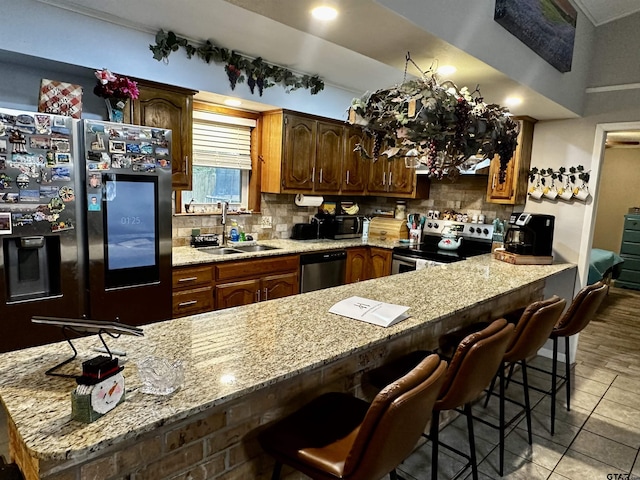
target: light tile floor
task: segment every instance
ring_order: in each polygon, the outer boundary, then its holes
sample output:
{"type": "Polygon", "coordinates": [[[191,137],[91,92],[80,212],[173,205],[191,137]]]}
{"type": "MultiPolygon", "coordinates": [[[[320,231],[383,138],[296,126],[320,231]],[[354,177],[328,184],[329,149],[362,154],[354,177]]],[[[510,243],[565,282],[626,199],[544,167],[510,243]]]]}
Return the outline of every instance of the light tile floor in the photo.
{"type": "MultiPolygon", "coordinates": [[[[640,378],[628,377],[578,364],[574,371],[571,400],[571,412],[566,410],[566,387],[559,389],[556,411],[555,435],[550,435],[550,398],[546,395],[531,390],[533,445],[528,444],[525,416],[507,430],[505,442],[505,479],[542,480],[640,479],[640,394],[640,378]]],[[[498,431],[478,422],[474,423],[480,479],[498,479],[498,431]]],[[[414,452],[398,469],[399,475],[407,480],[429,479],[431,474],[431,443],[417,447],[414,452]]],[[[440,432],[441,440],[468,452],[466,419],[461,415],[440,432]]],[[[453,453],[441,448],[439,456],[438,480],[453,479],[467,462],[453,453]]],[[[494,395],[485,410],[481,401],[472,407],[475,415],[496,423],[498,416],[498,401],[494,395]]],[[[547,389],[550,385],[550,375],[528,369],[530,384],[547,389]]],[[[512,383],[507,390],[507,395],[522,400],[522,386],[512,383]]],[[[551,360],[538,356],[531,364],[546,368],[550,367],[551,360]]],[[[519,407],[506,402],[506,419],[510,418],[519,411],[519,407]]],[[[458,478],[471,478],[471,471],[469,467],[458,478]]],[[[513,378],[521,378],[518,372],[513,378]]]]}

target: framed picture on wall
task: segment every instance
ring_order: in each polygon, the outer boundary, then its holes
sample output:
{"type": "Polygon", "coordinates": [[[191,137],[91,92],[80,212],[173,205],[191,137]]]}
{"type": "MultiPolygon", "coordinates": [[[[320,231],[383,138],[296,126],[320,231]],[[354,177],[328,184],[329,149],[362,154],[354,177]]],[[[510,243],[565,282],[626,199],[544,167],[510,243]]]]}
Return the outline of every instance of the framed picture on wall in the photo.
{"type": "Polygon", "coordinates": [[[496,0],[494,15],[494,20],[530,48],[537,54],[559,71],[564,73],[571,70],[573,52],[576,27],[577,12],[568,0],[496,0]]]}

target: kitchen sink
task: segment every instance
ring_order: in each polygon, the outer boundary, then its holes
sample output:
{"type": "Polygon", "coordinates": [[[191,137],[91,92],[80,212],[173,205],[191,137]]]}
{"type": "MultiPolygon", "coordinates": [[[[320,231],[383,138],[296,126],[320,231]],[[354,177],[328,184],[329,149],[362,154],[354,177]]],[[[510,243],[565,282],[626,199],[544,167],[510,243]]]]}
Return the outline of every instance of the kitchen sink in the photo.
{"type": "Polygon", "coordinates": [[[257,252],[278,249],[278,247],[277,247],[262,245],[248,245],[246,246],[238,246],[234,247],[234,249],[239,250],[243,252],[257,252]]]}
{"type": "Polygon", "coordinates": [[[227,247],[209,247],[199,248],[199,250],[209,254],[218,255],[236,254],[253,252],[257,252],[278,249],[278,247],[275,247],[263,245],[249,245],[245,246],[239,246],[231,248],[227,247]]]}
{"type": "Polygon", "coordinates": [[[245,253],[244,251],[233,248],[210,247],[198,248],[198,250],[207,253],[215,255],[221,255],[232,254],[245,253]]]}

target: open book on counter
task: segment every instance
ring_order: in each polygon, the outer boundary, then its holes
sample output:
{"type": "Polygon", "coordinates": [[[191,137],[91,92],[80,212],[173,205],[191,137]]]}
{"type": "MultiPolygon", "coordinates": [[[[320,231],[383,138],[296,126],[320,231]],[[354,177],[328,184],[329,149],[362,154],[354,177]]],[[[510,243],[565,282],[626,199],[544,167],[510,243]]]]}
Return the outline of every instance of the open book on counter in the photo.
{"type": "Polygon", "coordinates": [[[361,297],[353,296],[334,304],[329,310],[329,312],[350,318],[370,323],[378,326],[389,327],[411,316],[406,312],[410,307],[381,302],[361,297]]]}

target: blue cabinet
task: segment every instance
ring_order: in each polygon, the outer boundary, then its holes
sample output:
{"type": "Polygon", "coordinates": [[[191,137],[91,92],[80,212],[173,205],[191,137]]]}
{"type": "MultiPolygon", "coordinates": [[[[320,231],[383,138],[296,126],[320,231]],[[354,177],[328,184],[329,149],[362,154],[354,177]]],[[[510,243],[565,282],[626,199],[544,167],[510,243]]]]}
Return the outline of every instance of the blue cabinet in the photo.
{"type": "Polygon", "coordinates": [[[620,275],[615,282],[615,286],[636,289],[640,290],[640,215],[634,214],[625,215],[624,228],[620,252],[620,256],[625,260],[620,275]]]}

